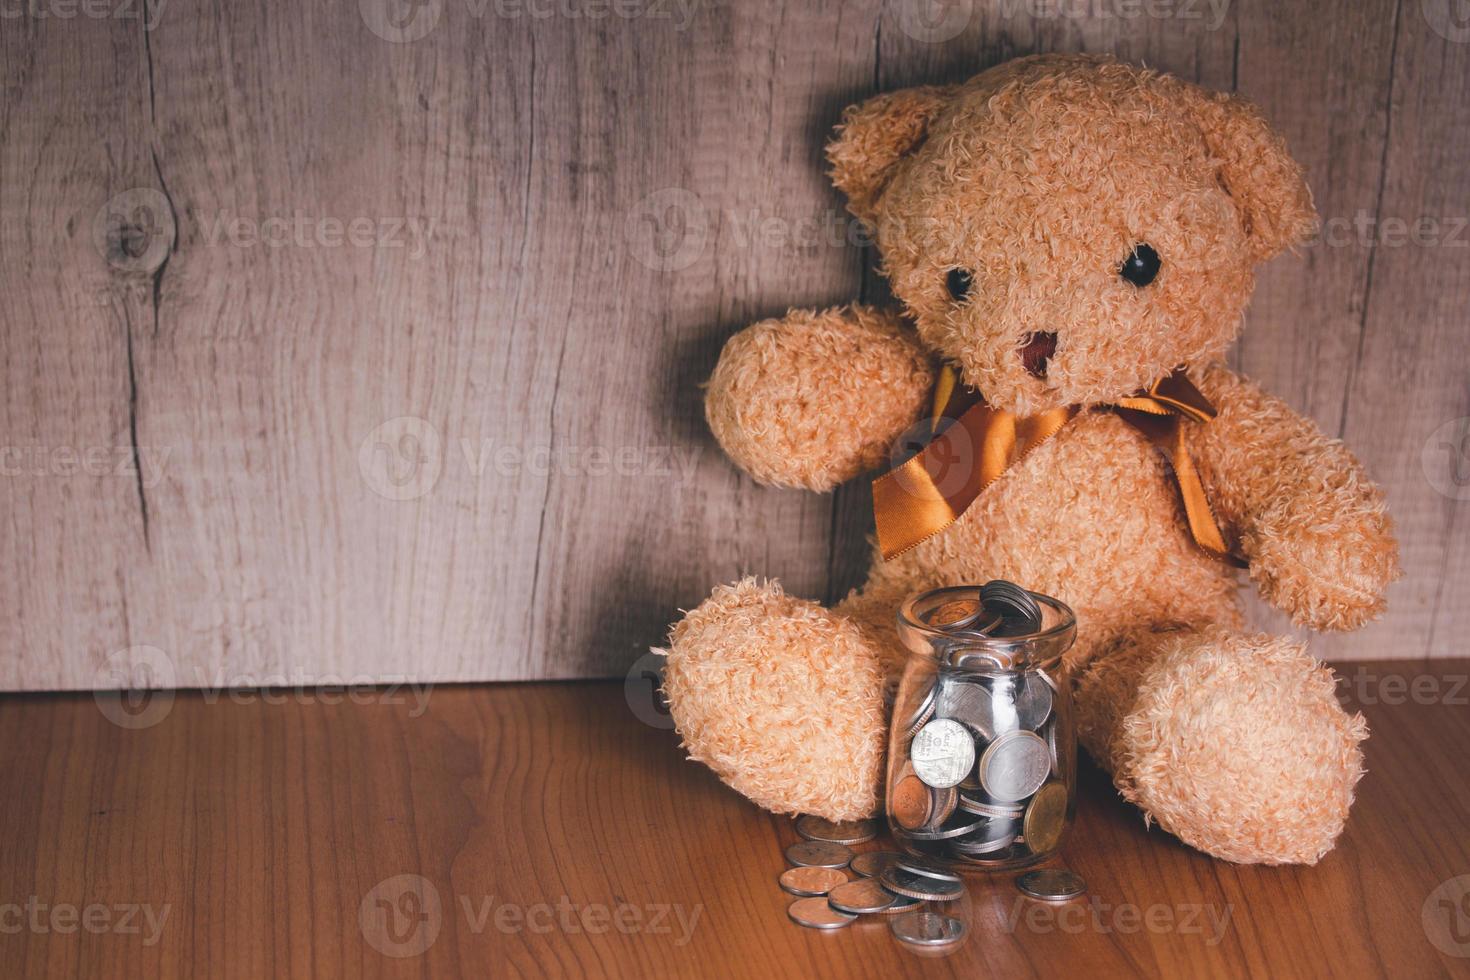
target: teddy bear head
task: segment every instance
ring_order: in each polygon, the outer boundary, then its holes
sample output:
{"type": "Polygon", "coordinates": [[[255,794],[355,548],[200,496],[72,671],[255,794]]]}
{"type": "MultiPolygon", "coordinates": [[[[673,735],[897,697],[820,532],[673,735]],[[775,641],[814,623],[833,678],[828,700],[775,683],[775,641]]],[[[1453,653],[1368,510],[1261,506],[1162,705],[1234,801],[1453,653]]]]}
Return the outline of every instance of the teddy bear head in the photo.
{"type": "Polygon", "coordinates": [[[950,362],[996,407],[1027,413],[1063,406],[1105,403],[1134,393],[1178,367],[1197,365],[1219,356],[1234,339],[1254,283],[1254,265],[1311,236],[1317,220],[1301,170],[1255,108],[1237,97],[1212,93],[1173,77],[1103,58],[1065,55],[1020,58],[956,86],[911,88],[871,99],[849,110],[828,150],[834,183],[848,196],[850,209],[872,229],[891,286],[928,346],[950,362]]]}

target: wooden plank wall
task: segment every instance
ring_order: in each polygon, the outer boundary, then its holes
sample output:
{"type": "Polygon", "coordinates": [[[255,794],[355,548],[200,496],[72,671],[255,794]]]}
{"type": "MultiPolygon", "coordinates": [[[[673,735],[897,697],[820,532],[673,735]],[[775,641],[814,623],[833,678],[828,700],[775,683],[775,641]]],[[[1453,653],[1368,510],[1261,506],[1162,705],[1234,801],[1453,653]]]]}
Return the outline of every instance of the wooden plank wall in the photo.
{"type": "Polygon", "coordinates": [[[444,680],[619,675],[712,585],[746,572],[776,575],[799,594],[838,597],[862,575],[868,502],[861,486],[827,497],[762,489],[735,473],[706,434],[699,390],[728,334],[761,315],[883,294],[822,173],[821,146],[844,105],[884,88],[959,79],[1014,55],[1055,50],[1110,52],[1258,100],[1307,167],[1331,235],[1266,269],[1235,362],[1354,446],[1389,492],[1404,540],[1406,574],[1382,623],[1315,648],[1333,658],[1463,655],[1470,606],[1470,436],[1453,422],[1470,415],[1470,167],[1470,30],[1446,0],[1034,0],[716,4],[707,0],[354,0],[207,4],[194,0],[36,0],[0,17],[4,86],[0,104],[0,465],[0,688],[73,688],[132,681],[197,684],[367,676],[444,680]]]}

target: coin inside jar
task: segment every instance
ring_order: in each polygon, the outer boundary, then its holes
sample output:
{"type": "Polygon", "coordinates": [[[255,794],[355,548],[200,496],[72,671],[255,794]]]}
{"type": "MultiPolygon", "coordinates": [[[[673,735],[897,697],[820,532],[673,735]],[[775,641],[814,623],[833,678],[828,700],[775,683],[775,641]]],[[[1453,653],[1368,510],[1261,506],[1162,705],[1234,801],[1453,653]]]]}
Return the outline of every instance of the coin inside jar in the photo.
{"type": "Polygon", "coordinates": [[[823,841],[847,845],[862,843],[873,839],[877,834],[877,822],[869,819],[841,822],[831,821],[811,815],[804,815],[797,820],[796,829],[801,836],[809,840],[823,841]]]}
{"type": "Polygon", "coordinates": [[[910,757],[914,772],[927,785],[941,789],[955,786],[963,780],[975,761],[975,740],[961,723],[948,719],[935,719],[924,725],[914,737],[910,750],[910,757]]]}
{"type": "Polygon", "coordinates": [[[824,930],[837,929],[851,924],[858,917],[853,914],[834,909],[825,897],[809,897],[796,900],[788,907],[788,915],[796,922],[805,927],[824,930]]]}
{"type": "Polygon", "coordinates": [[[801,866],[788,869],[780,875],[779,882],[781,888],[794,895],[808,897],[825,895],[849,880],[843,871],[831,868],[801,866]]]}
{"type": "Polygon", "coordinates": [[[828,903],[838,910],[854,914],[870,914],[880,912],[887,909],[894,904],[897,896],[883,888],[879,882],[869,877],[847,882],[833,889],[828,895],[828,903]]]}
{"type": "Polygon", "coordinates": [[[1037,853],[1050,852],[1059,844],[1065,827],[1067,804],[1067,790],[1061,782],[1051,781],[1038,790],[1026,808],[1023,821],[1024,835],[1030,849],[1037,853]]]}
{"type": "Polygon", "coordinates": [[[964,895],[964,885],[960,880],[949,881],[923,874],[917,874],[896,864],[884,872],[879,880],[883,887],[894,893],[925,901],[952,901],[964,895]]]}
{"type": "Polygon", "coordinates": [[[895,821],[904,829],[911,830],[920,828],[927,824],[933,811],[933,795],[929,787],[913,773],[909,773],[898,780],[890,793],[889,805],[895,821]]]}
{"type": "Polygon", "coordinates": [[[1027,731],[1014,731],[1001,736],[986,749],[979,763],[978,775],[985,792],[992,798],[1005,802],[1016,802],[1027,799],[1043,785],[1051,769],[1051,754],[1046,742],[1034,733],[1027,731]]]}
{"type": "Polygon", "coordinates": [[[908,944],[923,946],[938,946],[947,945],[960,941],[965,933],[964,923],[956,918],[932,912],[917,911],[894,919],[891,924],[892,931],[896,938],[908,944]]]}
{"type": "Polygon", "coordinates": [[[785,852],[788,860],[792,865],[823,868],[845,868],[853,857],[851,850],[843,845],[822,841],[803,841],[789,847],[785,852]]]}

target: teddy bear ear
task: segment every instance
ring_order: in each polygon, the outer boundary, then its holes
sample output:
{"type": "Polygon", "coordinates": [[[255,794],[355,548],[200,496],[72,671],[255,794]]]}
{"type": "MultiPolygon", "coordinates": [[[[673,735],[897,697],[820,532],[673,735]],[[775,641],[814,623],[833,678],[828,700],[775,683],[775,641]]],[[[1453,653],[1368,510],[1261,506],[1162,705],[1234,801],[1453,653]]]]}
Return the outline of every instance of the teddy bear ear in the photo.
{"type": "Polygon", "coordinates": [[[950,101],[958,89],[953,86],[920,86],[877,96],[847,109],[827,150],[831,180],[848,197],[850,210],[861,219],[869,221],[874,217],[874,207],[892,175],[895,164],[922,144],[927,135],[930,123],[950,101]]]}
{"type": "Polygon", "coordinates": [[[1216,160],[1219,182],[1234,202],[1256,261],[1263,261],[1312,237],[1317,230],[1317,215],[1300,165],[1290,156],[1284,140],[1271,129],[1258,109],[1242,98],[1222,93],[1205,94],[1199,111],[1201,125],[1210,154],[1216,160]]]}

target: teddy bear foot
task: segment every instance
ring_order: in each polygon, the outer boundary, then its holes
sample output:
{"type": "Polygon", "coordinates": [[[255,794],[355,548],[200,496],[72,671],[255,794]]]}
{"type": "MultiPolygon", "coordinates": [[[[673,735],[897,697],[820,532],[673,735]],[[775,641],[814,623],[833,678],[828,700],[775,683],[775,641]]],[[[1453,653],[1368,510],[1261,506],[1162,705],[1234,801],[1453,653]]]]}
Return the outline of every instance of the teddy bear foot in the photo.
{"type": "Polygon", "coordinates": [[[1084,743],[1095,757],[1110,768],[1120,792],[1181,840],[1211,855],[1237,863],[1313,864],[1331,849],[1344,825],[1362,769],[1360,743],[1368,734],[1362,715],[1347,716],[1336,698],[1333,675],[1296,641],[1265,635],[1242,635],[1214,627],[1200,632],[1182,630],[1147,634],[1130,640],[1086,668],[1078,684],[1079,725],[1084,743]]]}
{"type": "Polygon", "coordinates": [[[781,813],[808,813],[834,820],[856,819],[874,814],[885,744],[884,684],[878,655],[853,621],[815,603],[787,596],[778,584],[749,579],[719,588],[672,629],[663,685],[673,719],[691,757],[709,766],[723,781],[765,809],[781,813]]]}

